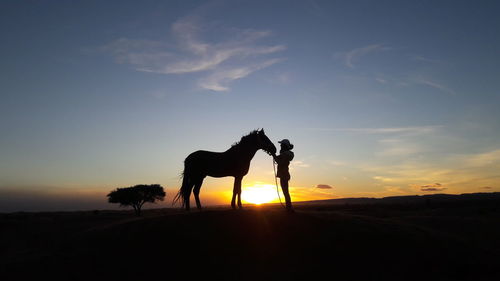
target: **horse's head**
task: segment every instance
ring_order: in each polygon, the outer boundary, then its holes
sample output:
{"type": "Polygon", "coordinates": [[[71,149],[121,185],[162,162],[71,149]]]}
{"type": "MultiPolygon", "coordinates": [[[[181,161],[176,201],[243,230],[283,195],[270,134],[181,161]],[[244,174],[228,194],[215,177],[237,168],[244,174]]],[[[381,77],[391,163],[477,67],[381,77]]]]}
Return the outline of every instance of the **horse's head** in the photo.
{"type": "Polygon", "coordinates": [[[269,138],[265,135],[264,130],[265,129],[262,129],[257,131],[257,135],[258,143],[259,144],[258,148],[263,150],[267,153],[271,155],[276,154],[277,150],[276,146],[275,146],[269,138]]]}

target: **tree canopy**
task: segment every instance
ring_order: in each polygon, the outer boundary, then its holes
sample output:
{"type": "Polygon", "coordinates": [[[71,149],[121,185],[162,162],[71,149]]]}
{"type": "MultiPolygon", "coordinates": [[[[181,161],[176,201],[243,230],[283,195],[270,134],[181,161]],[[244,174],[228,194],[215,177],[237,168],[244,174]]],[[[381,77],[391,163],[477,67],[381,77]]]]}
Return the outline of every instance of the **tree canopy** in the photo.
{"type": "Polygon", "coordinates": [[[118,203],[122,206],[132,206],[134,209],[136,214],[140,215],[143,204],[147,202],[154,203],[158,200],[163,201],[166,194],[162,186],[158,184],[154,184],[148,185],[141,184],[133,186],[130,187],[118,188],[112,191],[107,195],[109,203],[118,203]]]}

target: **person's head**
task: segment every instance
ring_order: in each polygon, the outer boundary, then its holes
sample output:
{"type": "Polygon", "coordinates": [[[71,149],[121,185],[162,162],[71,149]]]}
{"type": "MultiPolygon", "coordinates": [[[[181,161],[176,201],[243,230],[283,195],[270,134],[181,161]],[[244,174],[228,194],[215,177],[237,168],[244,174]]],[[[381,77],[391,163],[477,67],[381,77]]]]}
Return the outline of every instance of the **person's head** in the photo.
{"type": "Polygon", "coordinates": [[[281,150],[289,150],[293,149],[294,146],[290,142],[288,139],[284,139],[280,141],[277,142],[281,144],[281,150]]]}

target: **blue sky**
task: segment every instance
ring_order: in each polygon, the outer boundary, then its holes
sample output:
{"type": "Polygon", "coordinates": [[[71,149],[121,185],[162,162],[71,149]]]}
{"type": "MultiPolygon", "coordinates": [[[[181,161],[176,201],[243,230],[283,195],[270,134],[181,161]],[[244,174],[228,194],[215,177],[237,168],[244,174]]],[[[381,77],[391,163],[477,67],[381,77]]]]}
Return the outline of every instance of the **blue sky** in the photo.
{"type": "MultiPolygon", "coordinates": [[[[142,1],[5,1],[0,4],[1,63],[0,68],[0,131],[0,175],[1,211],[108,207],[103,194],[116,187],[145,183],[159,183],[167,188],[167,202],[178,188],[183,159],[191,152],[199,149],[222,151],[253,129],[263,128],[273,141],[288,137],[295,145],[296,158],[292,165],[292,197],[299,199],[309,199],[416,194],[500,191],[500,147],[499,143],[500,63],[499,4],[494,1],[142,1]]],[[[244,182],[247,187],[274,183],[271,160],[265,153],[258,153],[244,182]]],[[[231,178],[206,180],[201,199],[213,204],[226,202],[222,195],[231,190],[231,178]]]]}

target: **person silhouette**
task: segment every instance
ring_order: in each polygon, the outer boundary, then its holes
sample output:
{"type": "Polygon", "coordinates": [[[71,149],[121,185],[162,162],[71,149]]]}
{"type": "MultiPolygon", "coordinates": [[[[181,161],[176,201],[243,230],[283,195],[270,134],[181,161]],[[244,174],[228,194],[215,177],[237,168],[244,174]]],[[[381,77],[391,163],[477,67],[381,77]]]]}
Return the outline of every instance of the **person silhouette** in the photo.
{"type": "Polygon", "coordinates": [[[280,155],[272,154],[273,157],[278,166],[277,171],[277,175],[280,179],[280,184],[285,198],[286,204],[286,209],[293,212],[292,204],[291,199],[289,192],[289,182],[290,178],[289,167],[290,162],[294,157],[294,153],[291,151],[294,147],[287,138],[277,142],[280,144],[280,155]]]}

